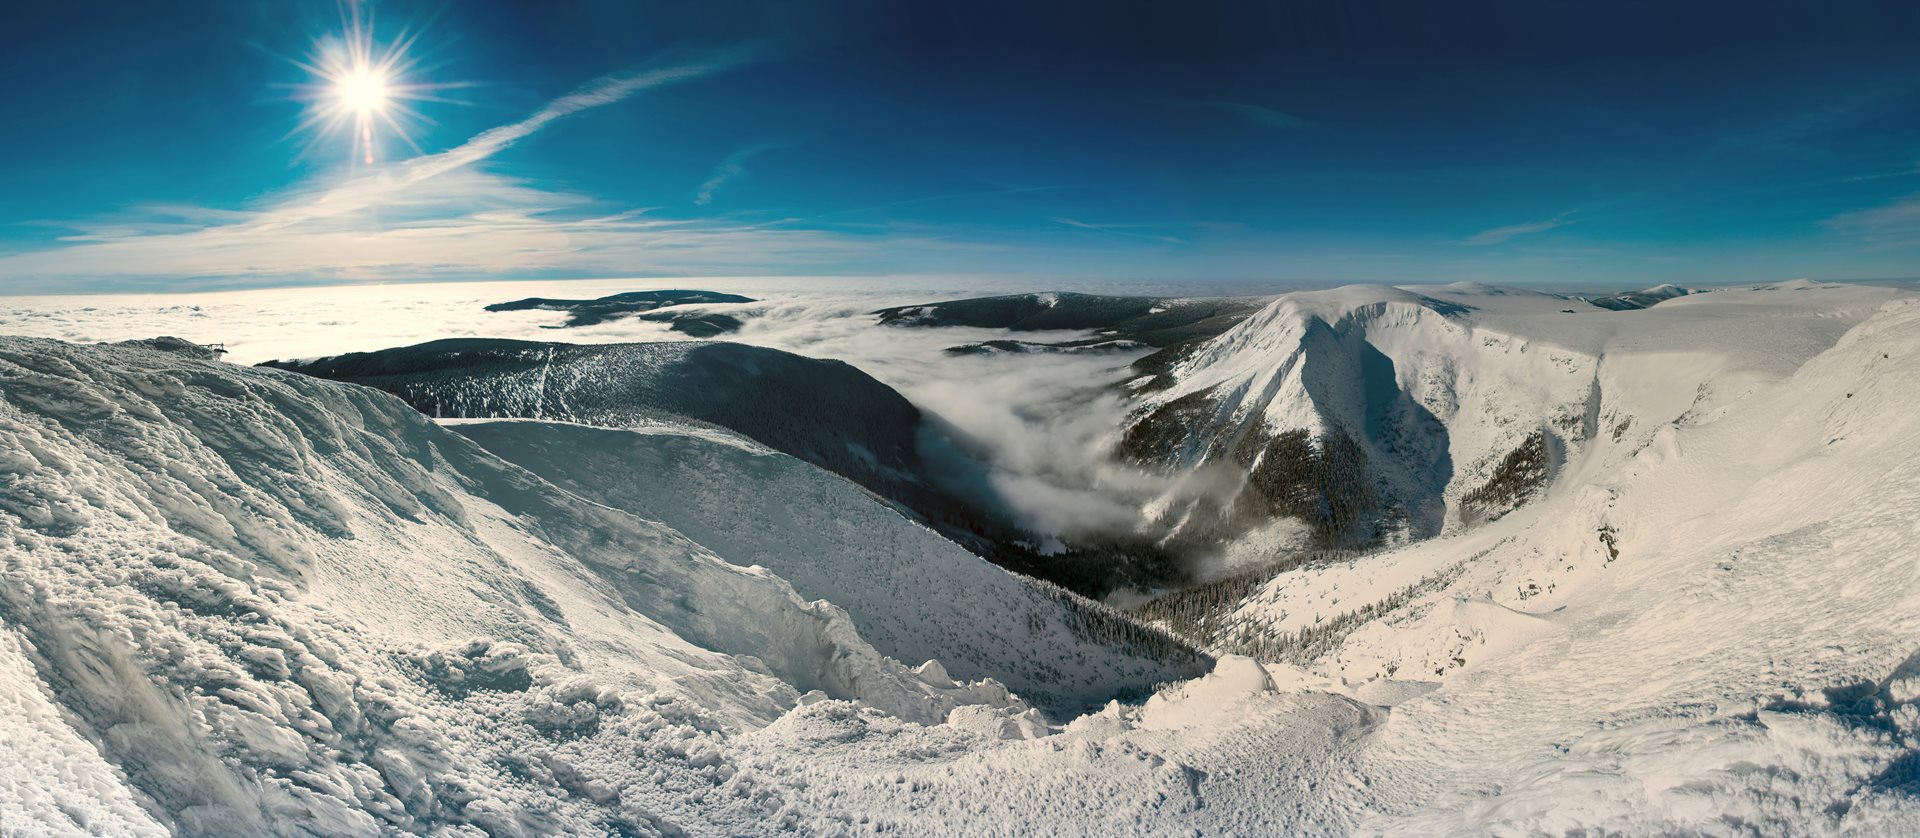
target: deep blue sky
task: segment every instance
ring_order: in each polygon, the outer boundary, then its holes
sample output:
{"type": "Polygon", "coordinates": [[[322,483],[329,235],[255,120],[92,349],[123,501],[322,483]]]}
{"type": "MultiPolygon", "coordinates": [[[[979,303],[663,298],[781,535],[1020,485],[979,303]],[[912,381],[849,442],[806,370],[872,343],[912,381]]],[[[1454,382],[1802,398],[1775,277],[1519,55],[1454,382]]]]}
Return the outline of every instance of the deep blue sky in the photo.
{"type": "Polygon", "coordinates": [[[1459,280],[1597,285],[1920,276],[1920,3],[1213,3],[381,2],[369,6],[377,43],[417,32],[406,82],[447,85],[411,133],[421,152],[387,135],[375,166],[358,163],[345,136],[292,135],[307,106],[292,99],[316,40],[342,28],[333,2],[74,2],[13,4],[0,100],[0,292],[191,288],[339,280],[778,273],[979,273],[1216,280],[1459,280]],[[408,158],[456,149],[490,128],[517,123],[594,80],[690,65],[700,77],[637,90],[543,124],[440,175],[408,179],[408,158]]]}

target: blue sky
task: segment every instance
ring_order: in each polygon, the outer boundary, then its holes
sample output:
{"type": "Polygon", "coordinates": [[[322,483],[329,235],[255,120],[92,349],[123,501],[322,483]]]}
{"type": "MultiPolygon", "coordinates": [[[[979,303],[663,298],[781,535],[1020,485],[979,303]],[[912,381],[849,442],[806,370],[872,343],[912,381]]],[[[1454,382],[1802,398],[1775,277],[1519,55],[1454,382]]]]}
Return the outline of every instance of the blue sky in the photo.
{"type": "Polygon", "coordinates": [[[404,140],[382,125],[367,165],[347,135],[298,130],[325,91],[300,64],[343,30],[342,8],[330,2],[81,2],[16,4],[0,93],[9,125],[0,142],[0,292],[193,289],[324,282],[523,277],[922,273],[1209,281],[1483,281],[1618,287],[1788,278],[1887,278],[1920,276],[1920,9],[1901,3],[1207,3],[381,2],[361,8],[377,45],[413,37],[398,84],[432,86],[404,140]]]}

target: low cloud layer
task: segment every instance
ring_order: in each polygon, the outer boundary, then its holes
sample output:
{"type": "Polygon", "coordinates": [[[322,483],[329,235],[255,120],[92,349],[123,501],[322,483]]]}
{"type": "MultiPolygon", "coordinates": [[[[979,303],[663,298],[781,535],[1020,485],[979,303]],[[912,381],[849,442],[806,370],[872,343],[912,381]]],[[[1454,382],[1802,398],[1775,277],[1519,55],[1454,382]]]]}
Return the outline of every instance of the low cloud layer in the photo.
{"type": "MultiPolygon", "coordinates": [[[[744,329],[729,339],[853,364],[903,393],[946,431],[947,463],[941,477],[1025,527],[1064,538],[1135,533],[1143,526],[1140,507],[1172,486],[1170,481],[1112,463],[1105,457],[1126,407],[1111,386],[1127,377],[1132,354],[952,356],[944,348],[1004,336],[999,330],[956,328],[929,329],[880,327],[865,313],[885,306],[1016,290],[982,286],[980,279],[957,279],[946,286],[923,279],[732,278],[662,284],[634,280],[462,283],[259,290],[179,295],[117,295],[0,299],[0,332],[46,336],[81,342],[122,340],[168,334],[199,342],[227,344],[234,362],[313,357],[412,344],[445,337],[494,337],[591,343],[684,339],[661,324],[627,318],[585,328],[553,329],[565,315],[546,311],[485,312],[484,305],[529,296],[589,297],[652,287],[702,287],[763,298],[765,302],[718,308],[753,311],[744,329]]],[[[1022,337],[1038,340],[1067,336],[1033,332],[1022,337]]]]}

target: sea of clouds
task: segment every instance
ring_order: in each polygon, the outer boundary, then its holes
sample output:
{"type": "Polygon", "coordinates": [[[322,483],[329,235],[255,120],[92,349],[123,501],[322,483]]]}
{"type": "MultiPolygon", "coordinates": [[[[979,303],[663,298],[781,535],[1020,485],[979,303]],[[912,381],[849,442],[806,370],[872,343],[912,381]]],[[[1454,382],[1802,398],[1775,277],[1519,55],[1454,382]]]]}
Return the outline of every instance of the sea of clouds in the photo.
{"type": "MultiPolygon", "coordinates": [[[[930,430],[923,447],[934,476],[1039,534],[1070,540],[1140,532],[1146,526],[1140,507],[1171,487],[1167,479],[1115,463],[1106,455],[1127,411],[1118,386],[1129,377],[1128,364],[1143,353],[951,355],[947,347],[1009,336],[998,329],[881,327],[869,313],[879,308],[993,294],[1045,290],[1166,294],[1167,288],[1081,282],[1038,287],[1015,280],[904,278],[762,277],[387,284],[166,294],[77,295],[0,298],[0,334],[22,334],[82,342],[106,342],[167,335],[226,347],[230,362],[249,364],[271,359],[308,358],[401,346],[442,338],[477,337],[595,343],[686,339],[663,324],[630,318],[582,328],[557,328],[566,315],[548,311],[487,312],[485,305],[532,296],[587,299],[625,291],[689,287],[743,294],[761,302],[702,308],[741,315],[747,325],[725,339],[848,362],[899,391],[928,414],[930,430]]],[[[1045,341],[1082,337],[1083,332],[1023,333],[1020,338],[1045,341]]]]}

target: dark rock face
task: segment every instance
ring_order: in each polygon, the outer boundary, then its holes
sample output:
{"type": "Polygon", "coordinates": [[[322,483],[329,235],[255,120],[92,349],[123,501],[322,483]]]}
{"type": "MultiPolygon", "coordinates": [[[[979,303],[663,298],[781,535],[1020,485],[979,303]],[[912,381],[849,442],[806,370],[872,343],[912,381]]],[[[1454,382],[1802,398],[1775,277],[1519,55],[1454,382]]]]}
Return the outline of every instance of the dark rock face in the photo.
{"type": "Polygon", "coordinates": [[[1195,443],[1195,431],[1223,409],[1220,399],[1211,388],[1194,392],[1170,401],[1150,412],[1126,428],[1114,452],[1123,459],[1137,465],[1152,467],[1180,461],[1183,447],[1195,443]]]}
{"type": "MultiPolygon", "coordinates": [[[[700,290],[664,290],[627,292],[589,300],[541,298],[529,298],[486,306],[485,310],[492,312],[529,310],[533,309],[570,312],[571,316],[562,327],[586,326],[678,305],[726,303],[748,303],[757,301],[744,296],[700,290]]],[[[713,322],[681,328],[676,318],[653,318],[675,323],[674,330],[696,335],[695,329],[719,328],[709,334],[717,334],[738,328],[739,320],[721,315],[713,322]],[[724,321],[733,321],[730,328],[724,327],[724,321]]],[[[693,315],[690,320],[710,319],[714,316],[693,315]]]]}

